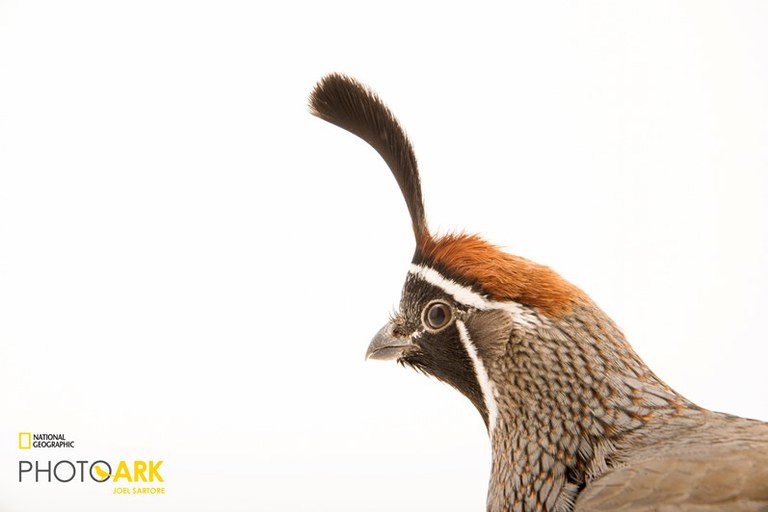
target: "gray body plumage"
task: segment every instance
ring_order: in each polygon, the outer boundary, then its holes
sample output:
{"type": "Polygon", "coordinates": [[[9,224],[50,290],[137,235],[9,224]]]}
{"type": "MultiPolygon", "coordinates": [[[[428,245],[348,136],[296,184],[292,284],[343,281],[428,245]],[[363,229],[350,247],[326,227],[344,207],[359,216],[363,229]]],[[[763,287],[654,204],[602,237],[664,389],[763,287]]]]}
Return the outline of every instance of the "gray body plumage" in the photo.
{"type": "Polygon", "coordinates": [[[691,403],[657,378],[633,351],[612,321],[594,305],[583,305],[556,322],[540,316],[535,323],[513,329],[506,342],[504,355],[488,368],[492,379],[498,383],[499,424],[492,435],[493,462],[487,510],[527,511],[532,510],[576,511],[607,510],[768,510],[768,424],[705,410],[691,403]]]}
{"type": "MultiPolygon", "coordinates": [[[[706,411],[682,420],[676,419],[661,427],[661,440],[650,444],[643,448],[637,448],[630,437],[622,464],[587,486],[577,499],[575,511],[618,511],[635,512],[652,510],[704,512],[727,511],[768,511],[768,427],[765,423],[706,411]]],[[[646,443],[657,437],[652,428],[648,428],[646,443]]]]}

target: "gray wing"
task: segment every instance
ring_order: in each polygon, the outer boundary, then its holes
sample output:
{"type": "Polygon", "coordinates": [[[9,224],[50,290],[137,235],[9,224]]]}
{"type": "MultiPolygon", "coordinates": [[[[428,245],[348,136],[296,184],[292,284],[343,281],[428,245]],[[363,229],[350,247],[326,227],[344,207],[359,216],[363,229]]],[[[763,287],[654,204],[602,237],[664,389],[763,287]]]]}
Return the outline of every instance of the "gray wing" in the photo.
{"type": "MultiPolygon", "coordinates": [[[[759,427],[761,431],[757,438],[753,437],[754,428],[746,429],[741,437],[732,437],[726,442],[714,439],[699,438],[657,448],[655,455],[651,449],[625,466],[610,471],[587,485],[576,501],[574,512],[622,511],[627,512],[652,511],[667,512],[680,511],[703,512],[726,511],[768,511],[768,439],[763,439],[765,427],[759,427]]],[[[709,432],[713,437],[717,432],[709,432]]]]}

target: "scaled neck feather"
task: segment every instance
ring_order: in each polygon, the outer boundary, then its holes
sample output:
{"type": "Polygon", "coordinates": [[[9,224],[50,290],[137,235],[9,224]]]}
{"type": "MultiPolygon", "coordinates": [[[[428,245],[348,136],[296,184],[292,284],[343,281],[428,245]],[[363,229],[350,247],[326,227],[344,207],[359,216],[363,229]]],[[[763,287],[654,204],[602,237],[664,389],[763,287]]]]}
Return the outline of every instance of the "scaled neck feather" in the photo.
{"type": "Polygon", "coordinates": [[[582,487],[620,461],[625,440],[639,431],[651,431],[671,417],[701,410],[671,389],[653,374],[631,348],[613,322],[591,302],[584,302],[564,317],[554,320],[542,315],[539,323],[526,326],[516,325],[511,332],[506,354],[489,365],[488,371],[498,390],[499,421],[492,437],[493,466],[488,498],[488,511],[569,511],[582,487]]]}

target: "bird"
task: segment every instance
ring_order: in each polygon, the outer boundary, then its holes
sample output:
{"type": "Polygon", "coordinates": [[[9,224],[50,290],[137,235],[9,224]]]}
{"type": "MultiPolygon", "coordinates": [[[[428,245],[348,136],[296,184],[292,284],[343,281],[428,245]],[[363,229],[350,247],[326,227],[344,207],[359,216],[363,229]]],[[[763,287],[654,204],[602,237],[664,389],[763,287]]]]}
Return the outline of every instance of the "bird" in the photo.
{"type": "Polygon", "coordinates": [[[100,465],[95,465],[93,466],[98,476],[103,480],[105,480],[112,476],[110,473],[102,469],[100,465]]]}
{"type": "Polygon", "coordinates": [[[367,348],[366,359],[392,360],[449,384],[468,398],[481,415],[487,429],[492,455],[487,500],[488,512],[653,511],[768,511],[768,423],[711,411],[694,404],[661,380],[639,357],[614,321],[583,291],[550,268],[503,251],[480,236],[463,232],[432,234],[427,224],[418,167],[412,144],[395,116],[372,89],[346,74],[332,72],[319,80],[309,96],[310,113],[363,139],[383,157],[398,185],[408,209],[416,247],[406,277],[398,309],[375,335],[367,348]]]}

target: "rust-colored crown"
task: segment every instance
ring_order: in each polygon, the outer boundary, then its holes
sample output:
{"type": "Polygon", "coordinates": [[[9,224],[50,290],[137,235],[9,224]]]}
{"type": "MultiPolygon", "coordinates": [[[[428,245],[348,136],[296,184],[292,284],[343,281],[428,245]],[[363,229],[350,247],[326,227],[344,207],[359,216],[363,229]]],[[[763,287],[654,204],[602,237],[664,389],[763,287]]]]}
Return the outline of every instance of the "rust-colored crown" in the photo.
{"type": "Polygon", "coordinates": [[[543,313],[552,317],[559,317],[572,309],[573,305],[586,299],[586,295],[577,287],[571,284],[550,268],[518,256],[508,254],[476,235],[452,234],[435,239],[430,237],[419,241],[413,263],[425,264],[462,283],[477,288],[491,299],[499,301],[514,301],[536,308],[543,313]]]}

